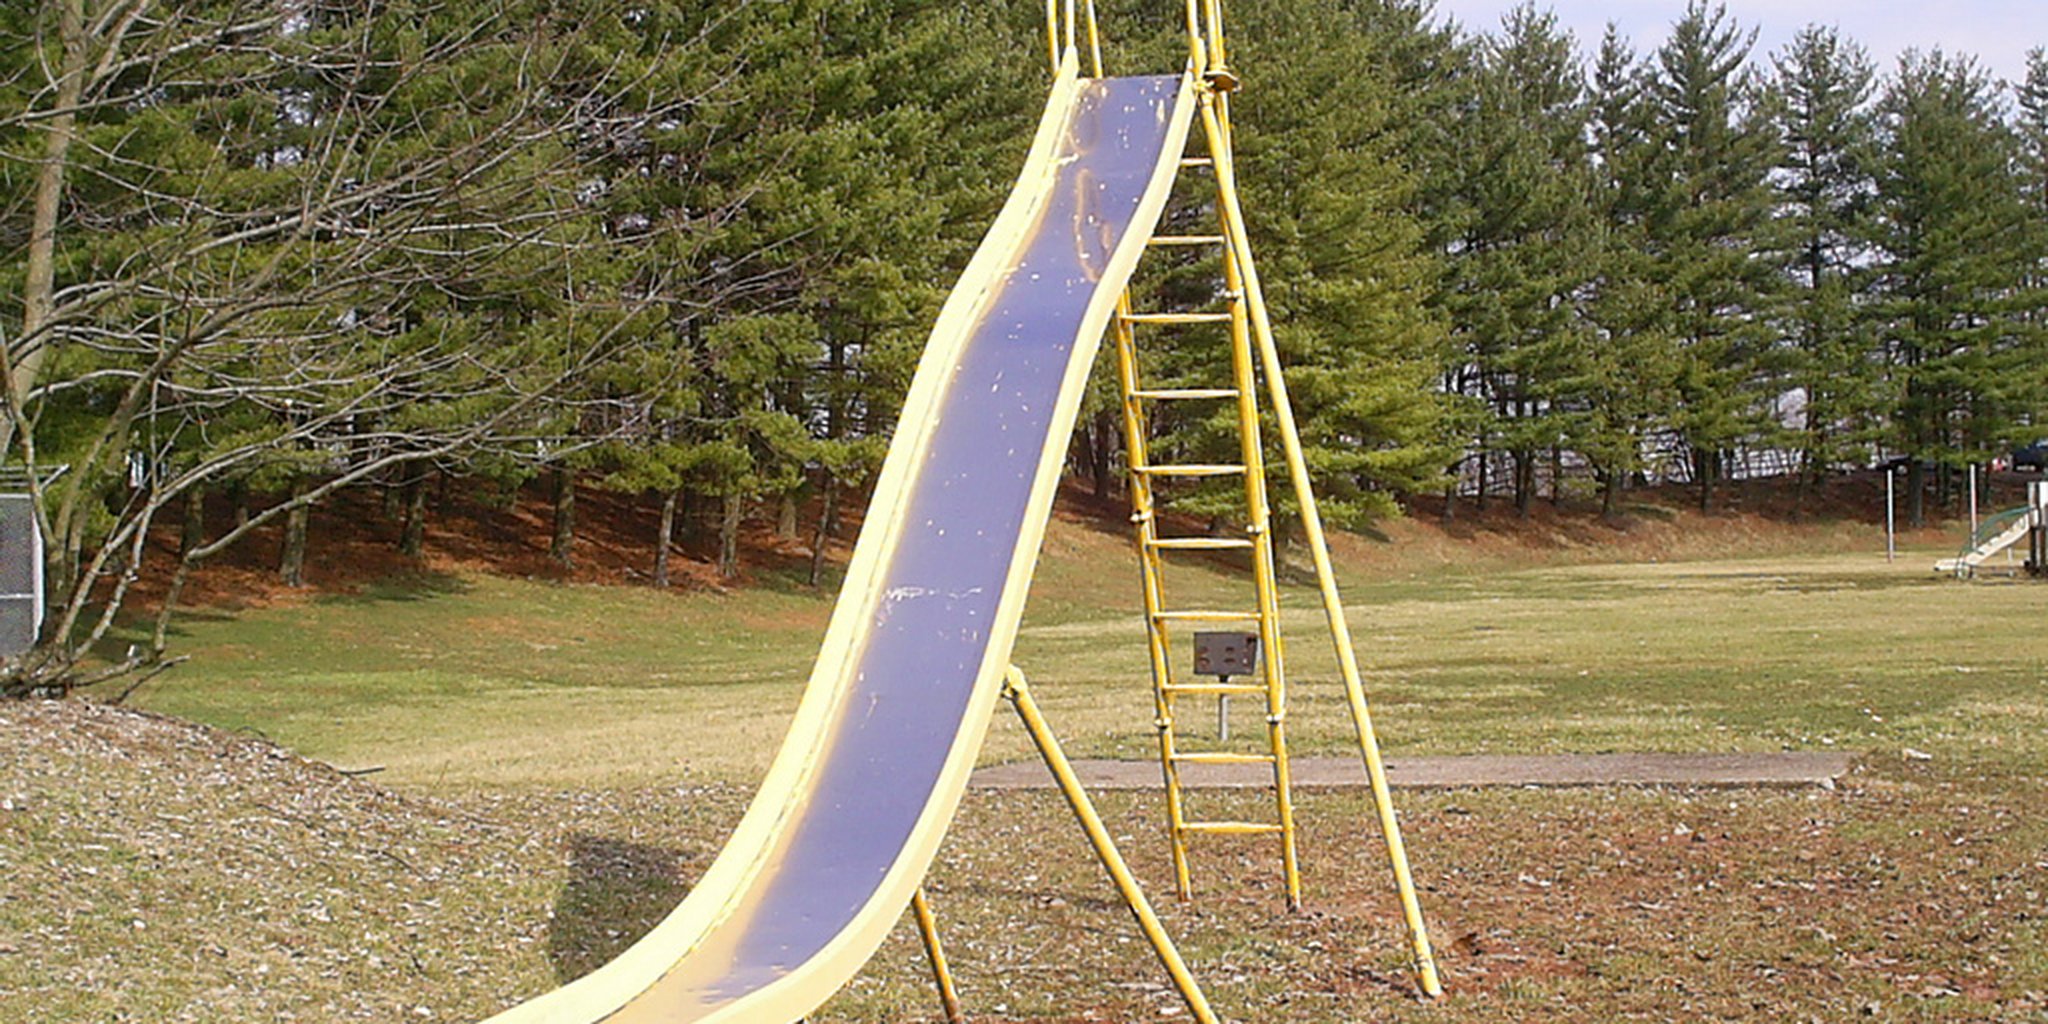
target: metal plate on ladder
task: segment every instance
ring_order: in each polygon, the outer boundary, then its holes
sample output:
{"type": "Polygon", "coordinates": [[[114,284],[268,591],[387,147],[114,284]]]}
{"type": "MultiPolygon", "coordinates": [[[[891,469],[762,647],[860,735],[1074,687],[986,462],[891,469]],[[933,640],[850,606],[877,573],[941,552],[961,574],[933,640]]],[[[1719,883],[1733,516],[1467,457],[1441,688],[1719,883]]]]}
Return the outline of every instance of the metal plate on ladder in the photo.
{"type": "Polygon", "coordinates": [[[1257,669],[1259,638],[1257,633],[1219,631],[1215,632],[1195,632],[1194,637],[1194,674],[1224,677],[1252,675],[1257,669]]]}

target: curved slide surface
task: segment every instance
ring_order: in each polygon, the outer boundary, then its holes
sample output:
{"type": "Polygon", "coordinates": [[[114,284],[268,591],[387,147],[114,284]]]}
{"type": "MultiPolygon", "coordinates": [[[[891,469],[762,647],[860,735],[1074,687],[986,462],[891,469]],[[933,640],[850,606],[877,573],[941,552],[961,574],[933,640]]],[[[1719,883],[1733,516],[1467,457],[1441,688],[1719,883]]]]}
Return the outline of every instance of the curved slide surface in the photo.
{"type": "Polygon", "coordinates": [[[492,1018],[491,1024],[792,1021],[814,1011],[856,973],[903,914],[958,806],[1001,687],[1083,387],[1108,319],[1165,203],[1194,112],[1193,85],[1183,76],[1081,80],[1071,53],[1055,84],[1022,177],[943,309],[917,371],[817,662],[789,734],[750,809],[713,865],[677,909],[642,940],[594,973],[492,1018]]]}

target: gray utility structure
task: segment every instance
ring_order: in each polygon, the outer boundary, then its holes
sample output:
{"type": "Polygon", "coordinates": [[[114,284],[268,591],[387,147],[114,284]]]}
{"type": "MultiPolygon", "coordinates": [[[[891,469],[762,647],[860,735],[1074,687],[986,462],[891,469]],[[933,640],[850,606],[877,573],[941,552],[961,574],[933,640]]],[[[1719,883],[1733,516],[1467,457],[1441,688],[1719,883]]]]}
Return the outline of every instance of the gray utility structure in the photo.
{"type": "Polygon", "coordinates": [[[2029,482],[2029,504],[2032,509],[2033,525],[2030,534],[2027,567],[2030,573],[2036,576],[2048,576],[2048,481],[2029,482]]]}
{"type": "Polygon", "coordinates": [[[22,493],[0,494],[0,657],[14,657],[29,651],[35,644],[44,615],[43,581],[43,547],[31,495],[22,493]]]}

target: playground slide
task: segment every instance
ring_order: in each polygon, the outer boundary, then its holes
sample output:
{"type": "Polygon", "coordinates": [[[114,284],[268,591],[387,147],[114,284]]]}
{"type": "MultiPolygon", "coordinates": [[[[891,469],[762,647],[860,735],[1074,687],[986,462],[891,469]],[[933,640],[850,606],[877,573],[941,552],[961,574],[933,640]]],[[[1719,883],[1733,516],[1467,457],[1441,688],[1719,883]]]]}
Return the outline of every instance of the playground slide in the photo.
{"type": "Polygon", "coordinates": [[[2033,510],[2026,506],[1997,515],[1987,522],[1979,532],[1980,540],[1972,548],[1955,558],[1942,560],[1936,564],[1936,572],[1968,575],[1998,553],[2028,538],[2034,522],[2033,510]]]}
{"type": "Polygon", "coordinates": [[[673,913],[627,952],[585,977],[504,1012],[489,1024],[794,1021],[814,1011],[854,975],[905,912],[960,801],[1000,691],[1079,400],[1101,336],[1165,203],[1193,115],[1193,86],[1184,76],[1082,80],[1071,53],[1057,78],[1021,178],[939,316],[914,379],[819,656],[792,727],[755,800],[716,861],[673,913]]]}

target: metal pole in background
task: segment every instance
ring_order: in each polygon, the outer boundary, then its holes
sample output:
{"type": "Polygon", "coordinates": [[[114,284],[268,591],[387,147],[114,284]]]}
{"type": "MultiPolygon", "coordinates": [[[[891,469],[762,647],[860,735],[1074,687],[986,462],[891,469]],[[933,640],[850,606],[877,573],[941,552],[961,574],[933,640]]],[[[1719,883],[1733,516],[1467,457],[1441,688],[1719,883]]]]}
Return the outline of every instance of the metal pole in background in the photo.
{"type": "Polygon", "coordinates": [[[1885,473],[1886,485],[1886,532],[1887,562],[1893,562],[1896,556],[1895,531],[1895,476],[1896,470],[1888,468],[1885,473]]]}
{"type": "Polygon", "coordinates": [[[2030,553],[2028,570],[2036,576],[2048,576],[2048,480],[2030,483],[2028,492],[2029,502],[2032,507],[2031,517],[2033,525],[2030,534],[2030,553]]]}
{"type": "Polygon", "coordinates": [[[1969,498],[1971,530],[1971,536],[1975,537],[1979,524],[1978,479],[1978,466],[1973,462],[1969,467],[1969,498]]]}

